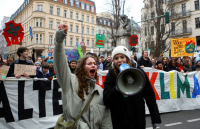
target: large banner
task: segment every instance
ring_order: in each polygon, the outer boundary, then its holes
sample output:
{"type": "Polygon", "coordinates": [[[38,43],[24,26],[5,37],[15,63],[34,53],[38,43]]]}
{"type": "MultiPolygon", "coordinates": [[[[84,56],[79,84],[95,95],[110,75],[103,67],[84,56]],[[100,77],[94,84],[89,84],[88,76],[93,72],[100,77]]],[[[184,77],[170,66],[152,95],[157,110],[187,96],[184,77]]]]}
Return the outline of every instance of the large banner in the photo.
{"type": "MultiPolygon", "coordinates": [[[[200,109],[200,86],[199,88],[200,80],[200,72],[198,72],[194,71],[187,74],[175,71],[167,72],[150,68],[143,68],[146,73],[149,79],[154,91],[156,98],[160,114],[161,113],[163,113],[176,111],[185,110],[200,109]]],[[[99,71],[98,73],[99,79],[97,83],[98,84],[103,88],[104,88],[104,82],[108,71],[99,71]]],[[[146,106],[146,114],[149,114],[148,108],[146,106]]]]}
{"type": "MultiPolygon", "coordinates": [[[[58,118],[63,113],[62,104],[61,93],[62,91],[58,84],[56,79],[49,81],[41,80],[35,81],[32,79],[20,78],[22,79],[10,78],[6,78],[6,81],[1,81],[0,86],[0,129],[46,129],[54,127],[58,118]]],[[[156,97],[159,110],[160,113],[164,113],[183,110],[187,110],[200,109],[200,86],[199,88],[200,80],[200,72],[192,72],[185,74],[175,71],[170,72],[166,72],[159,70],[148,68],[144,68],[152,86],[156,97]]],[[[98,71],[99,79],[97,83],[104,89],[103,83],[108,72],[109,71],[98,71]]],[[[146,114],[149,114],[148,108],[146,106],[146,114]]]]}
{"type": "Polygon", "coordinates": [[[192,56],[194,55],[195,47],[196,37],[191,37],[193,38],[189,38],[175,39],[171,39],[171,57],[179,57],[188,56],[192,56]]]}

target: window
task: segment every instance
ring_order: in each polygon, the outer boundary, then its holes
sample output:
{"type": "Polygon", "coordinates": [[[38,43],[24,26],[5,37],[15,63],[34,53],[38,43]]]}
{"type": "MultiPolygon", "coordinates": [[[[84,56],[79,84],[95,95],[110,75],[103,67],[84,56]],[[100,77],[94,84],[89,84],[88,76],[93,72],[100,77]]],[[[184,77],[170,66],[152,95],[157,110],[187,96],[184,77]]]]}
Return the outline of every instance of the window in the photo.
{"type": "Polygon", "coordinates": [[[60,8],[57,8],[57,16],[60,16],[60,8]]]}
{"type": "Polygon", "coordinates": [[[200,46],[200,36],[196,36],[197,47],[198,46],[200,46]]]}
{"type": "Polygon", "coordinates": [[[73,46],[73,38],[70,38],[70,46],[73,46]]]}
{"type": "Polygon", "coordinates": [[[60,24],[60,22],[57,22],[57,29],[60,24]]]}
{"type": "Polygon", "coordinates": [[[52,45],[53,36],[51,34],[49,37],[49,44],[52,45]]]}
{"type": "Polygon", "coordinates": [[[182,4],[182,15],[185,16],[186,16],[186,4],[182,4]]]}
{"type": "Polygon", "coordinates": [[[68,11],[64,10],[64,15],[65,19],[67,16],[67,12],[68,11]]]}
{"type": "Polygon", "coordinates": [[[94,12],[94,6],[91,6],[91,12],[94,12]]]}
{"type": "Polygon", "coordinates": [[[92,48],[94,48],[94,40],[92,40],[92,48]]]}
{"type": "Polygon", "coordinates": [[[79,2],[80,1],[76,0],[75,5],[78,9],[79,7],[79,2]]]}
{"type": "Polygon", "coordinates": [[[165,25],[163,23],[161,26],[161,32],[163,36],[165,33],[165,25]]]}
{"type": "Polygon", "coordinates": [[[108,22],[108,26],[110,26],[110,22],[108,22]]]}
{"type": "Polygon", "coordinates": [[[174,18],[174,7],[172,7],[171,10],[171,18],[174,18]]]}
{"type": "Polygon", "coordinates": [[[84,34],[84,27],[82,27],[82,34],[84,34]]]}
{"type": "Polygon", "coordinates": [[[200,17],[196,18],[195,17],[196,24],[196,28],[200,28],[200,17]]]}
{"type": "Polygon", "coordinates": [[[86,4],[86,10],[89,11],[90,11],[89,6],[90,5],[86,4]]]}
{"type": "Polygon", "coordinates": [[[147,27],[145,27],[145,36],[147,36],[147,27]]]}
{"type": "Polygon", "coordinates": [[[87,21],[89,24],[89,16],[87,16],[87,21]]]}
{"type": "Polygon", "coordinates": [[[89,28],[87,28],[87,35],[89,35],[89,28]]]}
{"type": "Polygon", "coordinates": [[[94,24],[94,17],[92,17],[92,24],[94,24]]]}
{"type": "Polygon", "coordinates": [[[36,19],[36,27],[40,26],[38,25],[39,23],[38,24],[38,19],[36,19]]]}
{"type": "Polygon", "coordinates": [[[183,20],[183,33],[187,33],[187,21],[185,20],[183,20]]]}
{"type": "Polygon", "coordinates": [[[38,11],[42,11],[42,5],[38,5],[38,11]]]}
{"type": "Polygon", "coordinates": [[[73,25],[70,25],[70,32],[74,31],[73,30],[73,25]]]}
{"type": "Polygon", "coordinates": [[[73,0],[69,0],[70,7],[71,6],[75,6],[73,4],[73,0]]]}
{"type": "Polygon", "coordinates": [[[82,15],[82,21],[84,21],[84,15],[82,15]]]}
{"type": "Polygon", "coordinates": [[[38,34],[36,34],[36,44],[38,44],[38,34]]]}
{"type": "Polygon", "coordinates": [[[175,23],[173,23],[175,22],[171,23],[172,29],[171,27],[172,31],[172,35],[175,35],[175,23]]]}
{"type": "Polygon", "coordinates": [[[76,20],[78,20],[78,13],[76,13],[76,20]]]}
{"type": "Polygon", "coordinates": [[[70,19],[73,19],[73,12],[70,12],[70,19]]]}
{"type": "Polygon", "coordinates": [[[76,39],[76,43],[79,43],[79,39],[77,37],[76,39]]]}
{"type": "Polygon", "coordinates": [[[49,29],[53,29],[53,21],[50,21],[49,25],[49,29]]]}
{"type": "Polygon", "coordinates": [[[81,9],[85,9],[85,5],[84,2],[81,2],[81,9]]]}
{"type": "Polygon", "coordinates": [[[89,40],[87,40],[87,47],[89,47],[89,40]]]}
{"type": "Polygon", "coordinates": [[[151,14],[151,18],[154,18],[155,17],[155,13],[153,11],[151,14]]]}
{"type": "Polygon", "coordinates": [[[112,24],[113,28],[115,25],[114,21],[112,24]]]}
{"type": "Polygon", "coordinates": [[[40,27],[42,27],[42,19],[40,19],[40,27]]]}
{"type": "Polygon", "coordinates": [[[67,0],[63,0],[63,3],[66,4],[67,4],[67,0]]]}
{"type": "Polygon", "coordinates": [[[94,35],[94,29],[92,29],[92,35],[94,35]]]}
{"type": "Polygon", "coordinates": [[[42,34],[40,34],[40,44],[42,44],[42,34]]]}
{"type": "Polygon", "coordinates": [[[78,33],[78,26],[76,26],[76,33],[78,33]]]}
{"type": "Polygon", "coordinates": [[[106,25],[106,20],[104,20],[104,25],[106,25]]]}
{"type": "Polygon", "coordinates": [[[145,49],[147,49],[147,42],[145,42],[145,49]]]}
{"type": "Polygon", "coordinates": [[[152,26],[151,29],[151,35],[154,35],[154,26],[152,26]]]}
{"type": "Polygon", "coordinates": [[[66,46],[66,37],[64,40],[64,46],[66,46]]]}
{"type": "Polygon", "coordinates": [[[102,24],[102,19],[100,19],[100,24],[102,24]]]}
{"type": "Polygon", "coordinates": [[[195,10],[199,10],[199,0],[194,1],[195,3],[195,10]]]}
{"type": "Polygon", "coordinates": [[[53,14],[53,8],[54,7],[50,6],[50,14],[53,14]]]}

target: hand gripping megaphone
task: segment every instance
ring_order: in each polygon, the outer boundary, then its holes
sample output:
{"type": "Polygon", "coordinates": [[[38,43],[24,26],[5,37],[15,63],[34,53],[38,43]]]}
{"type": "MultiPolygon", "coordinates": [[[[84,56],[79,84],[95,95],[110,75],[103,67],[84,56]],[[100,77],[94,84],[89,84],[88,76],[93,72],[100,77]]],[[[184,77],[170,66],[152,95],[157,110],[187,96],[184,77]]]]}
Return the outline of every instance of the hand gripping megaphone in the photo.
{"type": "Polygon", "coordinates": [[[119,69],[120,71],[119,75],[117,76],[116,85],[117,83],[117,88],[123,95],[127,96],[131,96],[135,95],[139,93],[143,90],[144,86],[145,86],[146,80],[144,73],[140,70],[135,68],[130,68],[130,66],[128,64],[124,63],[122,64],[121,64],[119,69]]]}

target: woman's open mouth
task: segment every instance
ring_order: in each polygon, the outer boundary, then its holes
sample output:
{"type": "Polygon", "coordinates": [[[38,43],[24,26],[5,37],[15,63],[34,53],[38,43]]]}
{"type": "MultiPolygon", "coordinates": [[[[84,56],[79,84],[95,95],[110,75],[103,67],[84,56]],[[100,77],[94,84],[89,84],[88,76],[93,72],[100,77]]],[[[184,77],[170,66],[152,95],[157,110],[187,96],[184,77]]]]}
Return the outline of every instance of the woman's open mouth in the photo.
{"type": "Polygon", "coordinates": [[[93,75],[95,75],[95,70],[90,70],[90,74],[93,75]]]}

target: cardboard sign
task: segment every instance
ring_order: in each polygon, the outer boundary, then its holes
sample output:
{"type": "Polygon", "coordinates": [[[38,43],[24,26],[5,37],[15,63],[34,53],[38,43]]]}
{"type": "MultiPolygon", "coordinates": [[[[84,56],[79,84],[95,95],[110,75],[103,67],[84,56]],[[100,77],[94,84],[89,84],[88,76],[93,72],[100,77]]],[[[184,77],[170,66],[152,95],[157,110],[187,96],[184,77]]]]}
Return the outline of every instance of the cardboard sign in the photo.
{"type": "Polygon", "coordinates": [[[15,64],[14,73],[14,74],[23,75],[23,73],[25,73],[29,75],[36,75],[36,66],[31,65],[27,65],[15,64]]]}
{"type": "Polygon", "coordinates": [[[11,66],[6,66],[4,65],[0,67],[0,80],[4,81],[5,80],[10,67],[11,66]]]}
{"type": "Polygon", "coordinates": [[[83,54],[84,53],[86,53],[86,46],[81,46],[83,54]]]}

